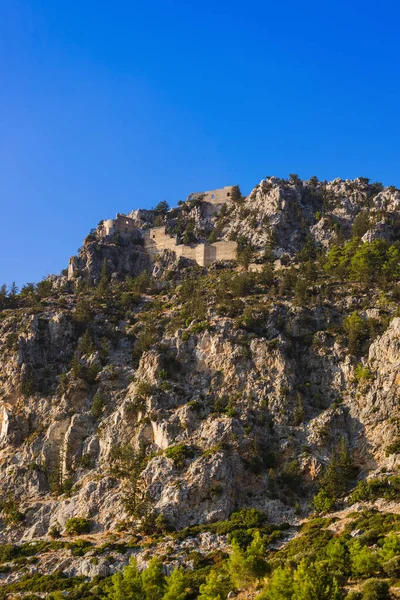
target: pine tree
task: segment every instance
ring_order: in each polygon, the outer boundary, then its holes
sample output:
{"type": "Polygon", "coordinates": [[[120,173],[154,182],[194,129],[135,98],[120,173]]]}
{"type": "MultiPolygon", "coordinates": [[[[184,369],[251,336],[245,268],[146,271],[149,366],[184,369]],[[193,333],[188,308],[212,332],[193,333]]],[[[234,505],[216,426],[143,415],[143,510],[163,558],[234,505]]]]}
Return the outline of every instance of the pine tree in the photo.
{"type": "Polygon", "coordinates": [[[233,549],[228,561],[228,570],[232,581],[236,588],[244,587],[256,579],[259,579],[265,575],[268,569],[267,563],[265,559],[265,544],[260,534],[257,530],[247,550],[243,550],[236,541],[232,543],[233,549]]]}
{"type": "Polygon", "coordinates": [[[184,600],[187,598],[189,590],[189,580],[182,567],[173,570],[170,575],[166,579],[166,584],[164,596],[163,595],[162,600],[184,600]]]}
{"type": "Polygon", "coordinates": [[[348,340],[348,345],[350,353],[354,355],[358,354],[361,350],[363,342],[365,341],[368,336],[367,326],[364,320],[360,316],[356,310],[351,315],[346,318],[344,322],[344,328],[346,332],[348,340]]]}
{"type": "Polygon", "coordinates": [[[341,600],[342,598],[337,581],[328,573],[321,569],[317,569],[313,564],[309,564],[303,559],[299,564],[293,575],[293,594],[292,598],[298,600],[341,600]]]}
{"type": "Polygon", "coordinates": [[[142,582],[146,600],[161,600],[163,596],[165,583],[165,576],[164,576],[162,563],[157,558],[153,558],[149,563],[147,568],[141,573],[142,582]]]}
{"type": "Polygon", "coordinates": [[[95,347],[90,329],[88,327],[81,338],[81,339],[79,343],[79,351],[80,351],[82,355],[90,355],[94,353],[95,351],[95,347]]]}
{"type": "Polygon", "coordinates": [[[270,577],[266,587],[257,599],[258,600],[293,600],[293,573],[290,568],[278,567],[273,572],[271,577],[270,577]]]}
{"type": "Polygon", "coordinates": [[[83,366],[81,363],[77,354],[77,352],[75,352],[72,359],[71,364],[71,374],[73,379],[76,380],[81,378],[83,374],[83,366]]]}
{"type": "Polygon", "coordinates": [[[0,289],[0,309],[5,308],[6,308],[7,304],[7,300],[8,296],[7,287],[5,284],[3,284],[0,289]]]}
{"type": "Polygon", "coordinates": [[[132,558],[130,564],[126,567],[124,569],[122,573],[120,571],[114,574],[111,579],[111,585],[108,590],[108,598],[111,600],[144,600],[145,597],[141,575],[137,567],[136,559],[132,558]]]}
{"type": "Polygon", "coordinates": [[[226,600],[228,594],[231,588],[229,578],[226,573],[220,570],[212,570],[208,576],[204,584],[201,585],[199,590],[200,594],[197,600],[226,600]]]}
{"type": "Polygon", "coordinates": [[[97,287],[97,291],[100,296],[104,296],[108,290],[111,278],[108,266],[107,259],[104,259],[101,270],[99,283],[97,287]]]}

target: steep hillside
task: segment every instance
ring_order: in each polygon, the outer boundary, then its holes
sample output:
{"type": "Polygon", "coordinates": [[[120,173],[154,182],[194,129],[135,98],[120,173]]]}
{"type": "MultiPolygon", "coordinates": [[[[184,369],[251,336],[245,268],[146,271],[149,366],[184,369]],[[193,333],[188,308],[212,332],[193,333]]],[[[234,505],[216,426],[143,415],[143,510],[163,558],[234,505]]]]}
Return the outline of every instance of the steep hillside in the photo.
{"type": "Polygon", "coordinates": [[[66,272],[20,290],[0,290],[0,510],[0,597],[54,597],[48,593],[64,588],[69,598],[200,598],[206,600],[229,597],[254,598],[265,585],[262,598],[342,598],[351,589],[354,598],[364,579],[375,576],[391,585],[393,598],[400,573],[399,521],[400,493],[400,309],[400,191],[364,179],[303,182],[293,175],[287,180],[266,177],[245,199],[236,187],[231,202],[212,208],[197,194],[170,211],[162,202],[154,211],[133,211],[129,216],[136,228],[132,235],[104,234],[103,224],[90,233],[66,272]],[[206,268],[165,248],[155,256],[147,252],[143,237],[151,227],[165,227],[165,232],[187,245],[235,240],[237,259],[217,262],[206,268]],[[157,555],[167,573],[181,565],[172,577],[183,580],[170,595],[157,562],[142,572],[154,576],[153,592],[147,592],[134,568],[125,572],[129,585],[118,575],[133,555],[141,570],[157,555]],[[127,590],[135,578],[140,591],[130,597],[127,590]],[[314,577],[314,588],[301,597],[296,585],[305,590],[314,577]],[[342,568],[328,562],[342,552],[342,568]],[[320,575],[323,563],[329,574],[321,584],[320,575]],[[278,577],[289,592],[279,595],[278,577]],[[353,565],[370,560],[365,570],[353,565]],[[344,524],[334,530],[335,518],[344,524]]]}

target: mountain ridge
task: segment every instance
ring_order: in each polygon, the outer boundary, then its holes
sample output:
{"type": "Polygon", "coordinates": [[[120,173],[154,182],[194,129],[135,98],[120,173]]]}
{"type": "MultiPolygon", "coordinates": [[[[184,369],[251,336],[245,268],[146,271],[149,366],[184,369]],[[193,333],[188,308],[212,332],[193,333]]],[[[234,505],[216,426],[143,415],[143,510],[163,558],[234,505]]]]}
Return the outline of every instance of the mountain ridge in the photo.
{"type": "MultiPolygon", "coordinates": [[[[261,530],[267,554],[273,550],[272,532],[298,527],[313,511],[324,514],[355,504],[395,500],[390,493],[398,484],[400,424],[398,384],[400,380],[400,245],[399,190],[363,179],[320,182],[315,178],[304,183],[294,174],[287,180],[266,177],[245,198],[234,185],[228,202],[210,203],[197,194],[171,210],[162,202],[154,211],[134,211],[126,217],[135,223],[125,235],[101,224],[87,236],[76,258],[72,256],[68,272],[25,287],[19,292],[2,288],[0,322],[1,423],[0,450],[2,524],[0,542],[17,546],[59,536],[73,544],[73,534],[81,535],[90,553],[110,539],[121,539],[128,554],[108,559],[98,550],[99,562],[79,559],[55,553],[49,566],[46,552],[40,560],[45,573],[54,573],[60,563],[68,577],[106,578],[119,571],[133,553],[142,568],[147,562],[144,542],[154,536],[171,540],[170,558],[163,559],[166,571],[181,564],[197,572],[179,532],[192,531],[198,554],[231,553],[234,515],[249,521],[254,545],[258,544],[255,529],[261,530]],[[181,246],[206,247],[225,242],[236,245],[228,258],[202,265],[175,250],[181,246]],[[158,227],[167,245],[151,253],[144,237],[158,227]],[[138,551],[128,549],[132,539],[137,539],[138,551]]],[[[23,575],[11,560],[11,572],[0,575],[6,590],[23,575]]],[[[232,580],[220,597],[241,587],[232,580]]],[[[188,595],[197,598],[198,586],[188,595]]]]}

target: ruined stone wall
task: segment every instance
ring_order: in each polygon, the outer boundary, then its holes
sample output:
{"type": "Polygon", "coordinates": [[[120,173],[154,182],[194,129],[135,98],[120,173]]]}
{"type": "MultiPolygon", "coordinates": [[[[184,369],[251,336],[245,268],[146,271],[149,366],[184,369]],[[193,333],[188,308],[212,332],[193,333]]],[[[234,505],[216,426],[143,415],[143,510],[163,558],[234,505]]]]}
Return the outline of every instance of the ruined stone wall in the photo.
{"type": "Polygon", "coordinates": [[[165,249],[175,252],[177,258],[182,257],[194,260],[201,266],[207,266],[217,260],[236,260],[237,243],[233,241],[221,241],[210,244],[203,243],[192,246],[181,244],[177,244],[176,239],[165,233],[165,227],[160,227],[147,230],[144,237],[145,243],[145,249],[153,256],[165,249]]]}
{"type": "Polygon", "coordinates": [[[156,254],[164,249],[175,251],[177,245],[176,238],[169,235],[165,233],[165,228],[163,225],[162,227],[152,228],[145,231],[144,236],[144,245],[145,249],[149,251],[150,254],[156,254]]]}
{"type": "Polygon", "coordinates": [[[220,241],[205,246],[205,266],[215,261],[228,260],[236,260],[237,256],[237,242],[233,241],[220,241]]]}
{"type": "Polygon", "coordinates": [[[195,193],[192,195],[195,199],[196,196],[201,196],[203,202],[206,202],[212,204],[220,204],[227,203],[231,202],[232,190],[233,186],[225,186],[224,188],[208,191],[201,193],[195,193]]]}
{"type": "Polygon", "coordinates": [[[133,233],[138,233],[138,229],[134,221],[130,218],[125,215],[117,214],[115,219],[111,219],[103,221],[102,230],[103,235],[108,235],[116,233],[120,233],[122,235],[130,235],[133,233]]]}
{"type": "Polygon", "coordinates": [[[226,186],[223,188],[207,192],[204,197],[204,201],[213,204],[219,204],[232,202],[231,201],[232,190],[233,186],[226,186]]]}

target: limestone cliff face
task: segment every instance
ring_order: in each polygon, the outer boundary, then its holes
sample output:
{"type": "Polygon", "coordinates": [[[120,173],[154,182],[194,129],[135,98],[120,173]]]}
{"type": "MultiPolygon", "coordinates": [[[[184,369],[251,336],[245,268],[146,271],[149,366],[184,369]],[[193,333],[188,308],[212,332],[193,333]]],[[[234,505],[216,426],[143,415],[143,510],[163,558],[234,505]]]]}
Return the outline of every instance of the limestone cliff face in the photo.
{"type": "MultiPolygon", "coordinates": [[[[399,437],[400,323],[394,302],[358,291],[344,283],[332,283],[328,297],[315,288],[312,302],[308,304],[281,292],[279,265],[275,265],[277,281],[259,282],[253,291],[239,290],[226,295],[225,268],[200,269],[188,261],[176,261],[168,252],[153,264],[138,240],[88,239],[70,266],[70,277],[83,277],[97,284],[104,259],[117,279],[152,271],[155,282],[151,291],[113,288],[103,297],[97,290],[79,292],[66,285],[37,304],[4,309],[0,323],[0,492],[2,498],[12,497],[26,517],[17,526],[1,522],[0,542],[31,540],[46,536],[52,526],[63,530],[68,519],[77,516],[89,518],[93,534],[113,531],[123,523],[142,518],[130,512],[126,500],[133,482],[121,470],[117,449],[130,448],[137,458],[127,467],[132,470],[144,448],[147,456],[135,481],[138,502],[144,510],[160,515],[174,528],[225,519],[240,507],[256,507],[266,512],[271,522],[294,521],[299,510],[306,514],[309,501],[316,489],[316,479],[343,437],[351,450],[360,477],[399,470],[400,455],[386,451],[399,437]],[[367,322],[384,320],[385,327],[378,328],[358,357],[351,355],[341,323],[355,310],[367,322]],[[200,277],[204,283],[202,289],[194,287],[200,277]]],[[[371,229],[383,218],[397,238],[393,216],[400,202],[399,191],[386,189],[374,195],[361,183],[337,180],[324,185],[323,194],[317,193],[315,183],[286,183],[270,178],[262,182],[227,215],[202,215],[198,205],[185,212],[195,211],[199,231],[217,227],[222,240],[245,235],[259,257],[270,244],[276,258],[285,254],[297,270],[296,256],[311,235],[318,248],[330,247],[338,238],[337,222],[344,236],[349,232],[357,214],[367,206],[371,229]]],[[[242,273],[234,265],[228,277],[242,273]]],[[[90,567],[91,577],[101,570],[90,567]]]]}
{"type": "Polygon", "coordinates": [[[90,281],[95,283],[99,281],[102,268],[105,262],[108,270],[116,277],[120,279],[129,276],[138,276],[141,272],[150,270],[150,258],[143,248],[143,240],[140,235],[136,236],[132,235],[130,239],[125,239],[121,237],[115,236],[111,239],[104,240],[92,234],[92,236],[88,236],[78,255],[71,258],[68,269],[68,278],[73,281],[80,278],[85,281],[90,281]]]}

